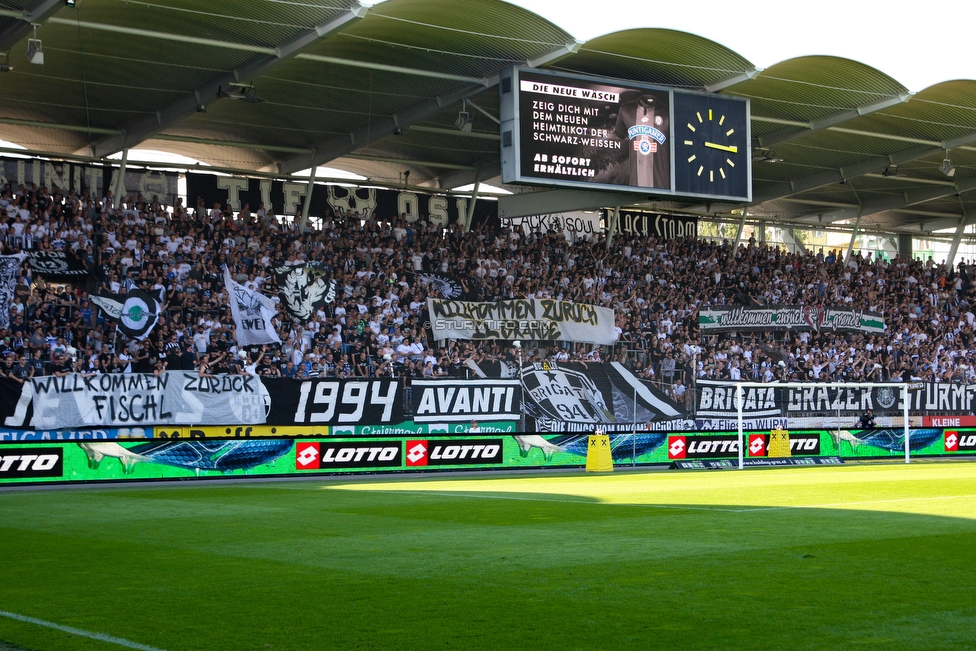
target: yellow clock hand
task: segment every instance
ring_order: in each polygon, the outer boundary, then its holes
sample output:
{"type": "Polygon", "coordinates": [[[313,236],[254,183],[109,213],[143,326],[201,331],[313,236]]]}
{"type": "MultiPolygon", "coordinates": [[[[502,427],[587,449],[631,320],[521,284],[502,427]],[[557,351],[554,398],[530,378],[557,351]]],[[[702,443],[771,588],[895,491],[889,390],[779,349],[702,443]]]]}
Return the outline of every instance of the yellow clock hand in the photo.
{"type": "Polygon", "coordinates": [[[709,142],[705,142],[704,145],[706,147],[728,152],[733,153],[737,153],[738,149],[737,146],[730,146],[713,143],[709,142]]]}

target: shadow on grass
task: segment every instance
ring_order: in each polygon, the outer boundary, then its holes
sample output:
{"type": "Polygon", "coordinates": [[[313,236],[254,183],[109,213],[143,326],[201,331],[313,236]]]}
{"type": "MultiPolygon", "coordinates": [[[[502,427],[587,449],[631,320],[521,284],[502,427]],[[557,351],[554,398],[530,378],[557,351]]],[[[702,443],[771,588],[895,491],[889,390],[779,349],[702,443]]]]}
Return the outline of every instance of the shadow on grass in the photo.
{"type": "MultiPolygon", "coordinates": [[[[930,505],[931,514],[832,508],[762,509],[750,504],[607,503],[595,497],[562,492],[462,491],[448,480],[402,490],[401,480],[366,484],[288,485],[22,494],[0,498],[0,544],[9,552],[0,589],[1,609],[174,651],[186,649],[457,648],[471,649],[560,648],[936,649],[976,647],[976,571],[968,550],[976,548],[976,520],[951,514],[972,512],[966,499],[930,505]]],[[[0,638],[34,650],[98,648],[85,641],[53,637],[24,624],[0,619],[0,638]]]]}

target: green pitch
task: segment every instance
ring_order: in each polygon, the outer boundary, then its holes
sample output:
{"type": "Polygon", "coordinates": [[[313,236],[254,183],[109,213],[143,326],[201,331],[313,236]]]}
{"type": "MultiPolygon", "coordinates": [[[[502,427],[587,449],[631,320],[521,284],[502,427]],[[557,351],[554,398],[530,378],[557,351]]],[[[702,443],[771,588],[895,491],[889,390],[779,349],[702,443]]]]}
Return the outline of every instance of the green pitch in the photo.
{"type": "Polygon", "coordinates": [[[976,648],[976,463],[925,464],[708,472],[616,473],[612,475],[553,474],[515,477],[369,479],[209,485],[111,487],[0,493],[0,644],[34,651],[125,648],[117,644],[12,618],[20,616],[162,650],[407,649],[913,649],[976,648]]]}

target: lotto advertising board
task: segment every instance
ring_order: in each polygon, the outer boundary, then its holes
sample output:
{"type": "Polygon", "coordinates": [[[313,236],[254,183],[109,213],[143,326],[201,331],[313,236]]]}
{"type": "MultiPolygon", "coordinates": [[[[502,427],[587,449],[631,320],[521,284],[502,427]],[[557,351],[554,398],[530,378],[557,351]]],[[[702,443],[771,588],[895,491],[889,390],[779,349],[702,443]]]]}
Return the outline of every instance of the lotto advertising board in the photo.
{"type": "MultiPolygon", "coordinates": [[[[183,480],[245,476],[285,476],[365,472],[394,472],[561,467],[581,467],[585,464],[588,433],[550,435],[504,433],[507,425],[459,436],[432,435],[426,424],[412,424],[396,432],[378,436],[323,436],[312,438],[226,438],[82,439],[41,442],[13,439],[0,446],[0,484],[64,482],[183,480]]],[[[655,465],[737,459],[739,438],[734,434],[676,434],[648,431],[609,434],[613,462],[618,465],[655,465]]],[[[790,433],[791,452],[794,458],[816,459],[900,458],[904,453],[903,433],[897,429],[799,431],[790,433]]],[[[913,428],[909,444],[914,457],[976,454],[976,428],[966,429],[913,428]]],[[[768,459],[769,432],[745,433],[745,458],[753,460],[768,459]]]]}
{"type": "Polygon", "coordinates": [[[503,72],[501,82],[502,179],[507,183],[527,183],[735,200],[751,200],[750,109],[746,99],[643,85],[633,82],[562,74],[548,71],[513,68],[503,72]]]}
{"type": "Polygon", "coordinates": [[[0,444],[0,484],[70,482],[183,480],[253,476],[271,477],[320,474],[327,473],[522,468],[546,466],[579,466],[585,463],[585,436],[574,436],[582,440],[564,449],[542,439],[521,441],[511,436],[484,432],[460,437],[427,436],[420,428],[409,437],[390,435],[385,437],[255,438],[218,439],[196,438],[177,438],[136,441],[126,440],[81,440],[74,442],[0,444]]]}

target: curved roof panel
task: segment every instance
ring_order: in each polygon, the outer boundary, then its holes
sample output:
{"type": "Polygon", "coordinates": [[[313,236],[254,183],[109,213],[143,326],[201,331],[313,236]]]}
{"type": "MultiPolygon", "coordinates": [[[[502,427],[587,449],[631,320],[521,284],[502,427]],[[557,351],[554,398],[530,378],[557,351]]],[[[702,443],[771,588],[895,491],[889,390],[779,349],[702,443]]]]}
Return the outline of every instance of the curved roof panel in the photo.
{"type": "MultiPolygon", "coordinates": [[[[511,64],[743,96],[751,99],[755,198],[749,214],[801,223],[834,223],[862,214],[862,223],[917,232],[941,226],[976,207],[976,80],[946,81],[912,95],[898,81],[860,62],[829,56],[800,56],[759,71],[741,55],[701,36],[669,29],[627,29],[580,43],[562,29],[534,13],[500,0],[389,0],[365,10],[354,0],[304,0],[297,2],[86,0],[75,8],[39,0],[7,0],[0,9],[0,61],[4,52],[15,70],[1,73],[0,137],[38,152],[99,158],[136,145],[183,154],[224,168],[287,174],[317,164],[339,165],[380,182],[399,183],[407,169],[412,183],[451,188],[499,174],[498,73],[511,64]],[[44,65],[30,65],[23,52],[35,22],[47,56],[44,65]],[[474,122],[472,132],[461,132],[453,125],[463,104],[474,122]],[[941,171],[947,150],[956,174],[950,177],[941,171]]],[[[648,203],[660,208],[726,216],[743,205],[695,205],[669,200],[648,203]]]]}
{"type": "Polygon", "coordinates": [[[739,54],[711,40],[689,33],[667,29],[642,28],[614,32],[586,42],[578,53],[551,66],[556,69],[679,87],[701,89],[717,82],[754,69],[753,65],[739,54]]]}

